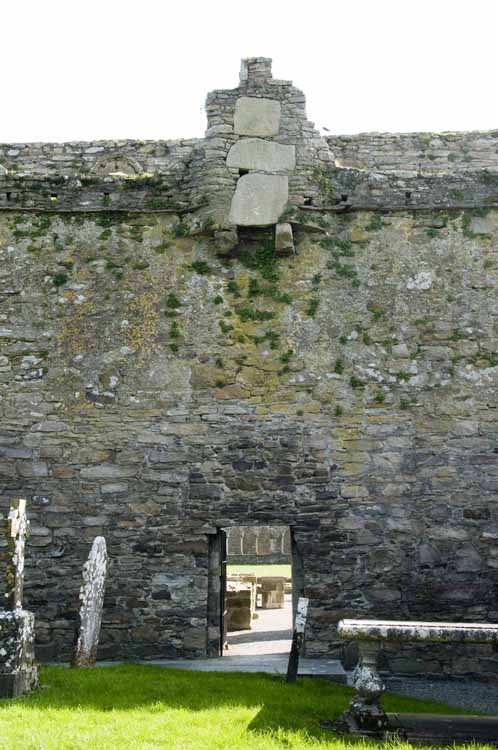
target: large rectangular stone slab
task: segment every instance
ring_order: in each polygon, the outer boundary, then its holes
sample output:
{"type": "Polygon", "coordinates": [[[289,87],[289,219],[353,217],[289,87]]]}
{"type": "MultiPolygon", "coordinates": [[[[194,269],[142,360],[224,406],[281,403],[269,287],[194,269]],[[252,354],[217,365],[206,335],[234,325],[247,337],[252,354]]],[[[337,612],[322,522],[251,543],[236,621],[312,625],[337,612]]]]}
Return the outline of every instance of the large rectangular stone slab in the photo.
{"type": "Polygon", "coordinates": [[[236,103],[234,117],[234,132],[239,135],[260,136],[272,136],[278,134],[280,125],[281,105],[278,101],[265,98],[249,97],[240,97],[236,103]]]}
{"type": "Polygon", "coordinates": [[[229,215],[229,222],[241,226],[267,226],[277,223],[288,202],[288,178],[285,176],[256,173],[244,175],[238,180],[229,215]]]}
{"type": "Polygon", "coordinates": [[[227,166],[237,168],[257,171],[270,172],[281,172],[294,170],[295,166],[295,147],[290,145],[284,145],[270,141],[263,140],[258,138],[248,138],[239,141],[232,146],[227,157],[227,166]]]}

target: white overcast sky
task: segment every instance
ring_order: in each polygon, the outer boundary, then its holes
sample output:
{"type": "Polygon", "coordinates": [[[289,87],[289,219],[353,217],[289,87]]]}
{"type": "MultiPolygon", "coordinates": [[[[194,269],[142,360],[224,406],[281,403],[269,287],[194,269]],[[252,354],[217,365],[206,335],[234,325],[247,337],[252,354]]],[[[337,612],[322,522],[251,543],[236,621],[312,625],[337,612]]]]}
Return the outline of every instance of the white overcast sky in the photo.
{"type": "Polygon", "coordinates": [[[308,118],[336,134],[369,131],[390,131],[498,129],[498,0],[298,0],[210,0],[84,0],[0,0],[0,142],[84,140],[121,138],[160,139],[202,136],[205,128],[204,101],[208,90],[237,86],[240,57],[272,56],[274,77],[291,80],[306,93],[308,118]]]}

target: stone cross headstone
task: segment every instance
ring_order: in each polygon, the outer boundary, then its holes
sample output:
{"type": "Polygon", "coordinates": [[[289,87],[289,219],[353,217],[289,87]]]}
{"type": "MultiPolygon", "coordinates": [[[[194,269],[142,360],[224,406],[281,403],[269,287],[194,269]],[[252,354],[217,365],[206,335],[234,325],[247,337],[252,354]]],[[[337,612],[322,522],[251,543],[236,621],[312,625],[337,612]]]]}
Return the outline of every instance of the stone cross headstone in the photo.
{"type": "Polygon", "coordinates": [[[25,548],[25,542],[29,532],[29,523],[27,519],[25,498],[12,501],[5,525],[9,556],[6,573],[7,582],[5,598],[6,608],[0,610],[0,698],[15,698],[34,689],[38,683],[38,670],[34,660],[35,621],[34,614],[23,609],[23,595],[25,548]]]}
{"type": "Polygon", "coordinates": [[[84,667],[93,666],[96,661],[102,615],[107,565],[107,558],[106,543],[104,537],[96,537],[93,542],[89,557],[83,568],[83,580],[79,596],[80,601],[79,624],[76,634],[76,644],[72,662],[72,667],[84,667]]]}
{"type": "Polygon", "coordinates": [[[14,610],[22,607],[24,579],[25,545],[26,538],[29,534],[29,523],[26,513],[26,499],[19,499],[12,502],[6,525],[6,530],[9,552],[6,575],[7,579],[6,608],[10,610],[14,610]]]}

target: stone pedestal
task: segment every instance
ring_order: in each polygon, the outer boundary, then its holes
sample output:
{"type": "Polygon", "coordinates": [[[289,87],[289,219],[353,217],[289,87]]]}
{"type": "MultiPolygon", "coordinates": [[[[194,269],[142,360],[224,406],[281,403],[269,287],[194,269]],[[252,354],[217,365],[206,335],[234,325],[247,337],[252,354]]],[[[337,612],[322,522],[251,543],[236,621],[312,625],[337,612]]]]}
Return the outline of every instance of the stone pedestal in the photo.
{"type": "Polygon", "coordinates": [[[285,577],[258,577],[258,586],[261,597],[261,608],[266,609],[276,609],[284,607],[284,599],[285,577]]]}
{"type": "Polygon", "coordinates": [[[252,611],[252,588],[250,584],[234,583],[229,583],[227,587],[226,598],[226,621],[227,631],[242,630],[251,629],[252,611]]]}
{"type": "Polygon", "coordinates": [[[230,585],[233,583],[239,583],[249,585],[251,590],[251,619],[257,619],[258,616],[256,612],[257,600],[257,577],[255,573],[241,573],[230,575],[227,579],[228,588],[230,591],[230,585]]]}
{"type": "Polygon", "coordinates": [[[38,684],[38,670],[34,662],[34,614],[19,608],[13,611],[0,610],[0,698],[15,698],[36,688],[38,684]]]}

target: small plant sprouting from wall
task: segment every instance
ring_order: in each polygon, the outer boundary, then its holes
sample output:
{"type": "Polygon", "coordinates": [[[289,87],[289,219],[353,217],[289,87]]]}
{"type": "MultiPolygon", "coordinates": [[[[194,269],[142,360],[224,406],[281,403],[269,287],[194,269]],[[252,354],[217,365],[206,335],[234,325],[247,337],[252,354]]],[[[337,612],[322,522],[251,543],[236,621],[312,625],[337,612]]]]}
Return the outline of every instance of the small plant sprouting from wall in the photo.
{"type": "Polygon", "coordinates": [[[269,243],[253,251],[245,250],[239,253],[237,257],[240,262],[248,269],[258,271],[264,280],[277,284],[280,278],[278,267],[278,261],[273,244],[269,243]]]}
{"type": "Polygon", "coordinates": [[[332,199],[336,194],[336,189],[331,179],[323,168],[318,167],[313,170],[313,176],[315,181],[318,186],[320,192],[325,198],[332,199]]]}
{"type": "Polygon", "coordinates": [[[196,260],[191,263],[190,268],[198,274],[201,275],[207,275],[211,273],[212,269],[206,261],[202,260],[196,260]]]}
{"type": "Polygon", "coordinates": [[[385,318],[386,313],[385,309],[381,306],[377,304],[372,304],[369,308],[372,315],[372,319],[374,322],[378,322],[385,318]]]}
{"type": "Polygon", "coordinates": [[[106,264],[106,269],[110,271],[114,276],[118,280],[122,279],[124,272],[121,263],[117,263],[112,259],[107,259],[106,264]]]}
{"type": "Polygon", "coordinates": [[[291,348],[284,353],[280,356],[280,361],[284,364],[288,364],[294,354],[294,352],[291,348]]]}
{"type": "Polygon", "coordinates": [[[386,397],[386,393],[384,389],[380,388],[375,395],[374,399],[376,403],[381,404],[385,403],[386,397]]]}
{"type": "Polygon", "coordinates": [[[307,314],[312,318],[315,318],[320,302],[319,298],[317,297],[312,297],[309,302],[307,310],[307,314]]]}
{"type": "Polygon", "coordinates": [[[165,312],[165,316],[170,317],[176,315],[177,311],[182,305],[181,301],[178,298],[172,291],[166,296],[165,303],[166,308],[165,312]]]}
{"type": "Polygon", "coordinates": [[[268,329],[262,336],[254,336],[253,341],[256,346],[261,344],[265,342],[269,342],[270,349],[274,350],[278,348],[280,340],[280,334],[272,329],[268,329]]]}
{"type": "Polygon", "coordinates": [[[66,274],[62,273],[57,273],[53,276],[52,281],[53,283],[57,288],[66,284],[68,280],[68,276],[66,274]]]}
{"type": "Polygon", "coordinates": [[[243,307],[238,310],[237,313],[239,317],[242,322],[253,321],[264,321],[272,319],[274,317],[274,313],[271,311],[262,311],[247,307],[243,307]]]}
{"type": "Polygon", "coordinates": [[[173,233],[176,238],[181,238],[189,236],[190,230],[188,224],[182,221],[180,221],[174,225],[173,229],[173,233]]]}
{"type": "Polygon", "coordinates": [[[353,389],[360,389],[365,387],[365,384],[361,379],[354,375],[353,374],[350,378],[350,384],[353,389]]]}
{"type": "Polygon", "coordinates": [[[351,281],[354,288],[359,286],[358,272],[354,266],[342,262],[342,257],[353,258],[355,254],[353,248],[352,242],[347,239],[343,239],[327,235],[320,240],[320,245],[332,255],[331,260],[327,262],[327,268],[334,271],[337,277],[347,279],[351,281]]]}
{"type": "Polygon", "coordinates": [[[465,339],[465,335],[463,331],[458,328],[454,328],[450,336],[450,340],[456,342],[465,339]]]}
{"type": "Polygon", "coordinates": [[[384,222],[381,216],[377,214],[373,214],[369,222],[365,227],[365,231],[378,231],[382,230],[384,226],[384,222]]]}
{"type": "Polygon", "coordinates": [[[277,302],[285,304],[292,304],[292,297],[287,293],[281,292],[275,284],[267,286],[261,286],[257,278],[251,277],[249,280],[248,297],[253,298],[260,296],[271,298],[277,302]]]}
{"type": "Polygon", "coordinates": [[[227,291],[235,297],[240,297],[240,291],[237,282],[234,280],[229,280],[227,284],[227,291]]]}
{"type": "Polygon", "coordinates": [[[172,320],[169,331],[170,343],[170,348],[173,352],[177,353],[179,349],[178,340],[181,335],[181,331],[178,324],[177,320],[172,320]]]}

